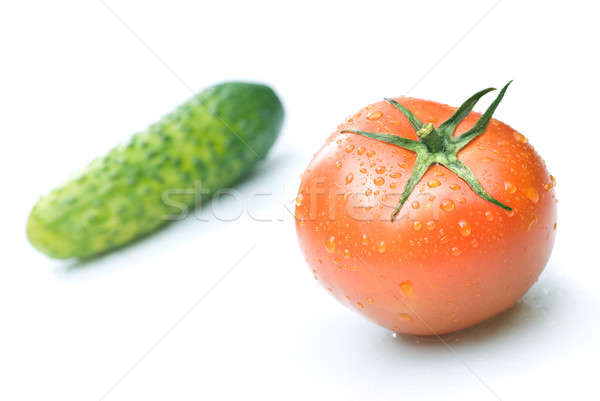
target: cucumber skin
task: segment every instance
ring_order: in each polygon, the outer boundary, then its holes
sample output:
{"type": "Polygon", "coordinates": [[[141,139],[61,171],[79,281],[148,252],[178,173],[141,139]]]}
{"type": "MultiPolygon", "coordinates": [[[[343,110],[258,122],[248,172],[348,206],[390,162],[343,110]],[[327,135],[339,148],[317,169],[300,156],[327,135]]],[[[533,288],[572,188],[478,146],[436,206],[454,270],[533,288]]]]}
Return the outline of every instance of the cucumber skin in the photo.
{"type": "Polygon", "coordinates": [[[93,161],[76,177],[40,198],[30,213],[27,224],[27,237],[34,247],[52,257],[61,259],[89,257],[123,245],[158,228],[184,207],[190,208],[219,189],[229,186],[249,172],[258,161],[264,158],[278,136],[285,112],[279,99],[270,87],[253,83],[227,82],[205,89],[146,130],[133,135],[130,141],[113,149],[104,157],[93,161]],[[175,194],[182,189],[202,191],[202,200],[192,194],[175,194]]]}

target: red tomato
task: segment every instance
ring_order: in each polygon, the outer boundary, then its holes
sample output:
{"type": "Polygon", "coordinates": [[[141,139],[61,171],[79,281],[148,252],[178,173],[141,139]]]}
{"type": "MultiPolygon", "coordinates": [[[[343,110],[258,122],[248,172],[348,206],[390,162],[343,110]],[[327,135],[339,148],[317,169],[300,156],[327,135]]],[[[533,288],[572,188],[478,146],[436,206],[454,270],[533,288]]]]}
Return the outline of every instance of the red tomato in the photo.
{"type": "MultiPolygon", "coordinates": [[[[346,130],[389,134],[418,141],[415,129],[398,107],[406,107],[422,123],[431,123],[438,129],[457,109],[443,104],[412,98],[397,98],[398,108],[386,100],[365,107],[338,126],[311,162],[303,175],[296,204],[297,232],[301,247],[316,279],[340,301],[380,325],[396,332],[430,335],[448,333],[480,322],[513,306],[534,283],[548,261],[555,237],[556,217],[555,180],[547,171],[544,163],[524,136],[506,124],[493,119],[481,129],[482,133],[456,153],[491,197],[512,210],[508,211],[478,195],[467,182],[441,164],[433,163],[411,192],[392,222],[391,218],[416,163],[415,152],[346,130]]],[[[471,111],[471,104],[465,112],[466,117],[448,136],[450,143],[475,126],[481,115],[471,111]]]]}

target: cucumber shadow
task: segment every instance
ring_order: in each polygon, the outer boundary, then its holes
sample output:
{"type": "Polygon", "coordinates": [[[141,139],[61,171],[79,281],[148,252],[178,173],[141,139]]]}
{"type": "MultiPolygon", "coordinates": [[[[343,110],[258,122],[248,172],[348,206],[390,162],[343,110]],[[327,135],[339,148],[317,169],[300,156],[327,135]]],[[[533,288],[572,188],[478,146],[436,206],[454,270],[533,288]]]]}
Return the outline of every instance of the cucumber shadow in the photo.
{"type": "MultiPolygon", "coordinates": [[[[58,270],[65,274],[99,266],[106,266],[107,259],[119,257],[120,254],[145,249],[145,243],[153,241],[149,238],[166,236],[178,226],[184,225],[186,221],[193,219],[203,212],[208,212],[209,206],[214,207],[228,202],[227,198],[221,200],[212,195],[201,204],[190,209],[185,217],[167,221],[157,229],[120,246],[84,259],[74,260],[61,264],[58,270]]],[[[295,178],[302,167],[298,167],[305,163],[305,158],[298,154],[288,151],[283,151],[275,154],[260,162],[250,171],[229,187],[238,194],[246,196],[252,193],[255,188],[262,183],[272,183],[280,181],[293,181],[290,177],[295,178]]],[[[194,224],[192,228],[185,229],[193,229],[193,235],[209,234],[212,225],[208,221],[207,224],[194,224]]],[[[179,234],[178,239],[183,238],[179,234]]],[[[168,252],[168,248],[163,251],[168,252]]]]}

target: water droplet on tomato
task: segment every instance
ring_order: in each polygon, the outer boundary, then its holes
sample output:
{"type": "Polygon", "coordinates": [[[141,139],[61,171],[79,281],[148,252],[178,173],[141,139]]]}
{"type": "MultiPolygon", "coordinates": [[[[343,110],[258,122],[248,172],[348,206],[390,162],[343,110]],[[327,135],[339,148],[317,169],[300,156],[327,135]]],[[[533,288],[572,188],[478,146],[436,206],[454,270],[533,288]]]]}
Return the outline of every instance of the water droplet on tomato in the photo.
{"type": "Polygon", "coordinates": [[[349,173],[345,178],[345,180],[346,184],[350,184],[353,180],[354,177],[352,173],[349,173]]]}
{"type": "Polygon", "coordinates": [[[364,246],[368,246],[370,242],[370,240],[366,234],[363,234],[361,238],[361,241],[364,246]]]}
{"type": "Polygon", "coordinates": [[[441,185],[440,181],[436,179],[431,179],[427,184],[430,188],[434,188],[439,186],[441,185]]]}
{"type": "Polygon", "coordinates": [[[354,149],[355,148],[354,145],[350,144],[345,147],[346,154],[347,153],[351,153],[354,149]]]}
{"type": "Polygon", "coordinates": [[[372,190],[369,188],[367,188],[365,192],[366,197],[367,196],[370,196],[372,194],[372,190]]]}
{"type": "Polygon", "coordinates": [[[361,167],[359,171],[363,174],[366,174],[367,171],[366,168],[363,167],[362,169],[361,167]]]}
{"type": "Polygon", "coordinates": [[[374,299],[370,297],[369,297],[367,298],[366,299],[367,303],[372,304],[374,303],[374,299]]]}
{"type": "Polygon", "coordinates": [[[449,185],[449,188],[453,190],[457,190],[460,189],[460,186],[456,184],[453,184],[449,185]]]}
{"type": "Polygon", "coordinates": [[[535,215],[530,218],[528,223],[527,224],[526,230],[529,231],[530,231],[534,224],[537,223],[537,217],[535,215]]]}
{"type": "Polygon", "coordinates": [[[296,197],[296,201],[295,202],[297,207],[301,206],[303,200],[303,196],[304,195],[300,194],[296,197]]]}
{"type": "Polygon", "coordinates": [[[376,152],[372,150],[368,150],[366,154],[369,158],[374,156],[376,153],[376,152]]]}
{"type": "Polygon", "coordinates": [[[365,152],[365,148],[361,146],[360,145],[357,149],[357,154],[360,155],[364,154],[365,152]]]}
{"type": "Polygon", "coordinates": [[[537,203],[539,200],[539,194],[536,189],[532,187],[528,187],[525,191],[525,194],[528,199],[534,203],[537,203]]]}
{"type": "Polygon", "coordinates": [[[460,233],[464,236],[469,236],[471,233],[471,228],[469,224],[469,223],[464,220],[460,220],[458,223],[460,233]]]}
{"type": "Polygon", "coordinates": [[[417,201],[413,201],[411,205],[413,209],[419,209],[420,205],[421,204],[417,201]]]}
{"type": "Polygon", "coordinates": [[[344,249],[343,253],[345,258],[348,259],[351,257],[351,253],[349,249],[344,249]]]}
{"type": "Polygon", "coordinates": [[[523,135],[517,132],[515,132],[514,135],[515,139],[520,142],[522,143],[526,143],[528,142],[527,138],[523,135]]]}
{"type": "Polygon", "coordinates": [[[458,256],[463,252],[457,247],[452,247],[451,250],[452,255],[457,256],[458,256]]]}
{"type": "Polygon", "coordinates": [[[477,239],[473,239],[471,242],[471,245],[475,248],[479,246],[479,241],[478,243],[477,239]]]}
{"type": "Polygon", "coordinates": [[[331,253],[335,252],[336,246],[335,238],[334,236],[330,236],[330,237],[326,242],[326,248],[329,253],[331,253]]]}
{"type": "Polygon", "coordinates": [[[367,116],[367,119],[372,120],[377,120],[381,118],[383,114],[379,111],[375,111],[367,116]]]}
{"type": "Polygon", "coordinates": [[[492,212],[490,211],[486,211],[484,214],[486,218],[488,221],[492,221],[494,220],[494,216],[492,212]]]}
{"type": "Polygon", "coordinates": [[[419,221],[414,221],[413,224],[413,228],[416,232],[417,231],[421,230],[422,226],[422,223],[419,221]]]}
{"type": "Polygon", "coordinates": [[[427,222],[426,221],[426,226],[427,230],[432,231],[435,229],[435,221],[431,220],[427,222]]]}
{"type": "Polygon", "coordinates": [[[378,174],[383,174],[385,171],[385,167],[383,166],[378,166],[375,171],[378,174]]]}
{"type": "Polygon", "coordinates": [[[342,167],[342,162],[338,160],[335,164],[338,169],[341,169],[342,167]]]}
{"type": "Polygon", "coordinates": [[[385,181],[386,180],[382,177],[376,177],[374,180],[375,185],[380,186],[384,185],[385,181]]]}
{"type": "Polygon", "coordinates": [[[448,199],[444,199],[440,204],[440,207],[444,210],[448,212],[452,211],[453,210],[455,206],[453,201],[448,199]]]}
{"type": "Polygon", "coordinates": [[[360,302],[356,302],[356,304],[360,309],[364,308],[364,305],[360,302]]]}
{"type": "Polygon", "coordinates": [[[385,241],[380,241],[378,244],[377,249],[379,253],[385,253],[386,249],[386,245],[385,241]]]}
{"type": "Polygon", "coordinates": [[[413,288],[412,284],[410,280],[408,280],[401,283],[399,284],[400,288],[404,294],[409,295],[413,293],[413,288]]]}
{"type": "Polygon", "coordinates": [[[504,184],[506,192],[510,193],[511,194],[515,193],[517,189],[515,185],[511,182],[510,181],[506,181],[504,184]]]}
{"type": "Polygon", "coordinates": [[[401,319],[405,321],[411,321],[412,319],[410,315],[406,313],[401,313],[399,314],[400,318],[401,319]]]}

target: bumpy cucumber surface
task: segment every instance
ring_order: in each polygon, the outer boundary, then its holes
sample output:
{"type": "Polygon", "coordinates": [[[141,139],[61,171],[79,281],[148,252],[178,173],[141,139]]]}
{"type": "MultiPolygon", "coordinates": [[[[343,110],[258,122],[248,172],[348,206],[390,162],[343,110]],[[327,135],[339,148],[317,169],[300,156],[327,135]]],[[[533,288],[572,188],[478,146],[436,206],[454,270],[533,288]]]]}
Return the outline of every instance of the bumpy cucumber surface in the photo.
{"type": "Polygon", "coordinates": [[[134,135],[130,141],[113,149],[104,157],[95,160],[73,179],[42,197],[32,209],[27,224],[27,234],[30,241],[37,249],[55,258],[85,258],[118,247],[154,230],[182,211],[204,200],[217,190],[229,186],[249,172],[254,164],[265,157],[280,131],[284,114],[282,105],[276,94],[267,86],[251,83],[229,82],[207,88],[147,129],[134,135]]]}

